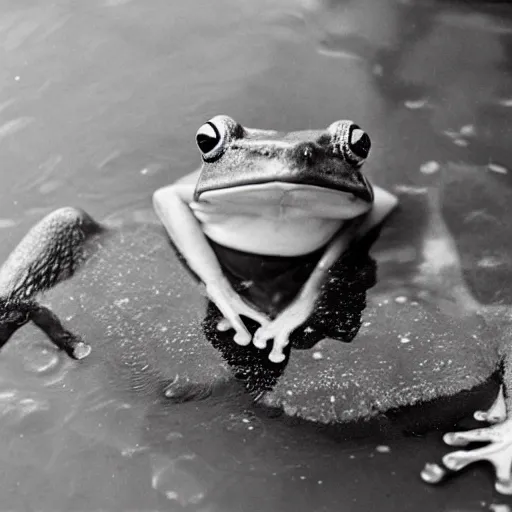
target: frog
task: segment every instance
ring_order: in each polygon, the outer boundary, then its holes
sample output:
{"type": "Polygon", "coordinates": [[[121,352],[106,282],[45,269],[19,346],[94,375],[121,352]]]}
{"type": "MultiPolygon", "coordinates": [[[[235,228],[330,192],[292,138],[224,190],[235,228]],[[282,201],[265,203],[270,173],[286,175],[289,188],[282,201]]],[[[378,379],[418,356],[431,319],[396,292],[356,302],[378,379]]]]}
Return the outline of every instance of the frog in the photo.
{"type": "Polygon", "coordinates": [[[352,243],[379,224],[396,207],[396,198],[382,188],[372,186],[361,170],[371,148],[370,137],[357,124],[349,120],[336,121],[323,130],[310,130],[286,133],[244,127],[228,116],[218,114],[201,126],[195,137],[204,163],[200,169],[154,192],[153,199],[155,210],[178,250],[190,268],[205,286],[206,294],[223,316],[218,325],[219,331],[234,330],[232,340],[240,346],[253,345],[263,350],[271,340],[273,344],[267,358],[277,365],[287,359],[284,350],[289,345],[291,335],[311,316],[328,272],[352,243]],[[255,299],[258,283],[246,276],[246,300],[232,286],[223,263],[227,258],[235,268],[230,274],[245,275],[247,267],[270,266],[280,259],[296,268],[306,263],[307,270],[279,283],[279,288],[269,291],[262,300],[255,299]],[[250,333],[241,317],[245,317],[260,325],[254,333],[250,333]]]}
{"type": "MultiPolygon", "coordinates": [[[[226,334],[231,347],[264,352],[270,367],[283,364],[283,355],[298,323],[306,323],[324,282],[339,260],[376,228],[383,227],[375,239],[375,254],[381,273],[375,296],[366,304],[364,323],[351,345],[342,345],[325,338],[315,344],[313,350],[294,350],[279,382],[254,400],[263,407],[280,407],[286,414],[317,423],[344,423],[392,413],[396,408],[405,408],[405,415],[436,401],[475,389],[496,372],[503,388],[488,411],[477,411],[474,418],[487,424],[480,429],[447,433],[444,440],[457,448],[478,441],[487,446],[447,453],[441,465],[428,464],[421,475],[426,482],[434,484],[478,459],[489,461],[495,466],[497,491],[511,493],[512,425],[509,389],[511,384],[509,329],[510,319],[508,306],[494,306],[472,296],[453,232],[443,219],[441,192],[449,195],[449,204],[463,212],[464,195],[456,202],[459,184],[476,183],[480,194],[484,189],[480,172],[451,166],[447,175],[462,176],[454,188],[437,182],[425,188],[401,187],[398,204],[395,195],[371,184],[358,168],[370,149],[369,136],[352,122],[339,122],[326,130],[287,134],[244,128],[230,118],[223,117],[201,127],[196,137],[201,153],[207,153],[204,177],[201,170],[154,194],[155,210],[179,252],[197,257],[209,234],[228,246],[211,256],[254,250],[254,233],[266,234],[276,255],[263,254],[258,243],[256,258],[293,258],[302,253],[316,255],[305,280],[295,284],[294,294],[306,287],[304,306],[285,319],[286,335],[277,343],[273,336],[280,314],[274,310],[294,304],[278,297],[270,310],[274,319],[246,301],[236,290],[200,287],[214,304],[218,300],[222,317],[214,328],[226,334]],[[292,236],[279,246],[279,237],[270,237],[279,226],[276,222],[276,196],[282,198],[287,187],[295,187],[307,197],[290,195],[296,214],[305,223],[304,211],[314,211],[320,220],[304,233],[300,222],[290,223],[304,236],[292,236]],[[355,147],[341,149],[340,159],[350,157],[341,167],[341,176],[353,173],[355,183],[326,182],[306,173],[333,138],[355,147]],[[386,288],[396,289],[396,277],[386,276],[386,266],[394,263],[405,268],[404,280],[421,289],[414,301],[394,301],[385,312],[386,288]],[[252,225],[238,218],[241,208],[231,193],[239,187],[248,187],[251,194],[242,194],[244,209],[265,213],[252,225]],[[290,175],[284,172],[283,185],[271,186],[290,159],[302,162],[298,186],[290,183],[290,175]],[[408,264],[387,246],[396,241],[397,234],[403,233],[402,245],[412,243],[417,249],[408,264]],[[225,204],[190,206],[177,189],[184,187],[186,200],[209,190],[213,202],[220,197],[225,204]],[[250,170],[267,170],[267,174],[225,181],[241,161],[250,170]],[[196,231],[189,240],[173,236],[173,223],[177,220],[196,231]],[[422,328],[432,335],[414,350],[413,330],[422,328]],[[245,152],[245,158],[222,160],[232,140],[233,149],[245,152]],[[242,321],[247,312],[258,330],[268,328],[253,336],[242,321]],[[235,227],[240,235],[244,225],[251,230],[243,245],[236,245],[235,227]],[[482,335],[481,322],[498,325],[486,339],[482,335]],[[383,367],[380,356],[372,357],[373,351],[387,351],[389,367],[383,367]],[[411,332],[402,333],[396,342],[390,337],[403,323],[411,332]],[[387,370],[395,385],[386,389],[381,377],[387,370]],[[447,332],[460,347],[446,342],[447,332]],[[210,171],[216,157],[218,169],[210,175],[210,171]],[[417,316],[422,307],[429,315],[417,316]],[[366,381],[358,379],[358,372],[365,374],[366,381]],[[467,352],[473,350],[471,365],[467,352]],[[254,166],[249,158],[254,150],[254,166]],[[305,185],[323,189],[301,188],[305,185]],[[170,207],[175,200],[179,208],[170,207]]],[[[104,294],[119,295],[123,282],[109,277],[113,272],[144,284],[143,265],[155,266],[164,253],[156,238],[144,239],[147,229],[137,230],[133,241],[124,230],[117,238],[110,232],[110,252],[103,241],[110,231],[77,208],[65,207],[51,213],[29,231],[0,270],[3,344],[25,323],[33,320],[59,349],[78,360],[91,351],[81,338],[66,329],[49,307],[36,303],[38,293],[55,290],[57,304],[61,304],[75,283],[91,287],[91,295],[104,285],[104,294]],[[120,257],[123,251],[140,250],[135,274],[132,260],[120,257]],[[91,258],[89,248],[91,242],[104,258],[91,258]],[[29,312],[43,307],[45,322],[29,312]],[[103,269],[99,267],[111,259],[115,263],[103,269]]],[[[199,377],[206,372],[224,383],[228,380],[218,357],[195,329],[193,338],[182,342],[174,335],[167,363],[181,365],[185,358],[199,377]]],[[[158,297],[171,297],[173,311],[193,307],[182,304],[197,295],[192,286],[177,282],[178,271],[169,267],[172,284],[158,297]],[[178,295],[172,299],[172,286],[178,295]]],[[[216,281],[225,278],[220,262],[207,259],[216,281]]],[[[183,257],[200,283],[203,270],[183,257]]],[[[147,300],[148,294],[136,295],[132,308],[142,308],[138,295],[147,300]]],[[[497,198],[504,185],[498,183],[490,196],[497,198]]],[[[462,414],[458,409],[442,412],[450,418],[462,414]]],[[[114,309],[103,307],[98,319],[114,309]]],[[[155,310],[154,304],[144,310],[146,315],[155,310]]],[[[119,317],[125,327],[131,318],[119,317]]],[[[158,329],[163,342],[167,335],[158,329]]]]}

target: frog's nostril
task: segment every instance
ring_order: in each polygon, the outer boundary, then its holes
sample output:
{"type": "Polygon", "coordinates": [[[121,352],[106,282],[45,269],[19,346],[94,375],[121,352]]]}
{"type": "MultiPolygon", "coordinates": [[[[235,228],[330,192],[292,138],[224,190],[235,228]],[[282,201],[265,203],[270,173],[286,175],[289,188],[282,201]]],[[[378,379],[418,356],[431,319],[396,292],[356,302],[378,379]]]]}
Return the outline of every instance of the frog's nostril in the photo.
{"type": "Polygon", "coordinates": [[[370,138],[364,131],[357,127],[352,130],[350,137],[350,148],[354,154],[361,158],[365,159],[368,155],[370,150],[371,144],[370,138]]]}
{"type": "Polygon", "coordinates": [[[303,154],[304,158],[310,159],[313,155],[313,150],[310,146],[306,146],[303,150],[303,154]]]}
{"type": "Polygon", "coordinates": [[[296,160],[296,161],[308,163],[313,161],[316,157],[318,152],[316,145],[313,143],[308,142],[304,142],[296,146],[293,150],[293,154],[296,160]]]}

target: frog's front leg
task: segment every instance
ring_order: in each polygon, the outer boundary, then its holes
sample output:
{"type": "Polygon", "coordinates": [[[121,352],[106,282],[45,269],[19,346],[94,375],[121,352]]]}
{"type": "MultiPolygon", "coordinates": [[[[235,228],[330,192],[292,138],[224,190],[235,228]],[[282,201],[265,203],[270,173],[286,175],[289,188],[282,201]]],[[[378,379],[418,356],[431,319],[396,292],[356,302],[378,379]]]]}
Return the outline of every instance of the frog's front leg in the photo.
{"type": "Polygon", "coordinates": [[[172,185],[159,189],[153,194],[153,202],[155,210],[174,244],[185,259],[190,268],[205,286],[207,295],[218,308],[226,320],[225,324],[235,330],[234,341],[240,345],[247,345],[251,343],[251,337],[240,316],[251,318],[261,325],[268,323],[266,316],[249,305],[237,294],[225,276],[213,250],[207,241],[199,222],[192,211],[194,187],[198,176],[197,171],[182,178],[172,185]]]}
{"type": "Polygon", "coordinates": [[[84,250],[84,242],[90,235],[100,232],[102,228],[86,213],[74,208],[61,208],[48,215],[31,229],[14,250],[0,269],[0,347],[2,347],[19,328],[31,321],[41,329],[57,347],[77,360],[87,356],[91,349],[81,339],[65,329],[56,315],[46,307],[39,304],[34,299],[37,294],[51,288],[61,281],[71,277],[85,259],[84,250]]]}
{"type": "Polygon", "coordinates": [[[329,271],[347,249],[349,245],[383,222],[383,221],[395,207],[397,203],[396,197],[379,187],[374,187],[375,201],[371,210],[363,217],[350,221],[350,224],[340,231],[330,243],[298,295],[292,303],[287,307],[271,322],[257,330],[252,341],[257,348],[265,348],[268,341],[273,339],[273,348],[269,355],[270,362],[281,363],[285,358],[283,350],[289,343],[289,339],[294,330],[304,323],[313,313],[323,285],[328,275],[329,271]]]}

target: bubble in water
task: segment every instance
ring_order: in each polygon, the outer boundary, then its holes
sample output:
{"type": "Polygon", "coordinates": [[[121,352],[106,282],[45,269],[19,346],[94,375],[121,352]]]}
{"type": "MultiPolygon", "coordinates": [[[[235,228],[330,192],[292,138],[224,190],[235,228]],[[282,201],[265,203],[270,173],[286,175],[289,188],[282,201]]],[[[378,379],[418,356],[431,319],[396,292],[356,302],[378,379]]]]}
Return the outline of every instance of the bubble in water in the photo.
{"type": "Polygon", "coordinates": [[[446,474],[446,470],[445,470],[437,464],[433,463],[427,463],[421,473],[421,477],[425,482],[433,484],[438,483],[442,481],[446,474]]]}
{"type": "Polygon", "coordinates": [[[182,468],[178,467],[180,460],[192,460],[196,457],[192,454],[185,454],[175,459],[171,459],[160,455],[154,455],[152,459],[153,473],[151,482],[153,489],[157,490],[170,500],[179,502],[181,506],[195,505],[199,504],[206,497],[206,490],[192,473],[182,468]]]}

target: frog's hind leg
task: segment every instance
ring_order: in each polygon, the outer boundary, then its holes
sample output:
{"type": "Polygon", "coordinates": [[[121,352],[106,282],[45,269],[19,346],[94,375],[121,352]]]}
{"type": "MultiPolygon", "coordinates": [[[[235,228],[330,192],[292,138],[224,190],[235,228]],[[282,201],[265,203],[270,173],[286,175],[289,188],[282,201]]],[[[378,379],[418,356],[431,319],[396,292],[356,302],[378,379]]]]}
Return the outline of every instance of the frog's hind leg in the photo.
{"type": "Polygon", "coordinates": [[[19,328],[31,321],[39,327],[59,349],[65,350],[67,354],[76,359],[84,358],[90,351],[90,347],[63,327],[57,316],[47,308],[34,301],[37,294],[51,288],[60,282],[71,277],[85,260],[85,242],[90,236],[101,232],[102,228],[87,213],[70,207],[57,210],[48,215],[32,228],[16,247],[0,269],[0,347],[2,347],[19,328]]]}

